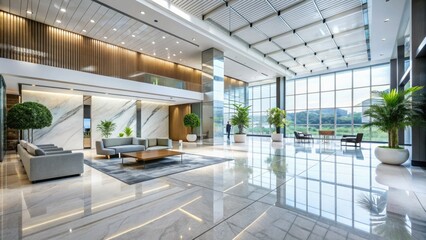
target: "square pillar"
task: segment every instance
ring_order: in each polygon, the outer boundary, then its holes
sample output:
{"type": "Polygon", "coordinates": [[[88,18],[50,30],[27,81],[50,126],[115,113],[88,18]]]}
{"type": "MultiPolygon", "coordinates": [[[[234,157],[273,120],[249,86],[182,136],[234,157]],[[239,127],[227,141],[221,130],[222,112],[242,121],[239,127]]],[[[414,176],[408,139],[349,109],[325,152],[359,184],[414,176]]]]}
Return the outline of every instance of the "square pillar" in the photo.
{"type": "Polygon", "coordinates": [[[208,133],[207,137],[203,139],[203,143],[208,144],[224,144],[223,135],[224,130],[223,117],[224,113],[223,109],[224,105],[224,55],[222,51],[212,48],[202,52],[202,91],[204,95],[204,99],[202,103],[202,125],[203,133],[208,133]]]}

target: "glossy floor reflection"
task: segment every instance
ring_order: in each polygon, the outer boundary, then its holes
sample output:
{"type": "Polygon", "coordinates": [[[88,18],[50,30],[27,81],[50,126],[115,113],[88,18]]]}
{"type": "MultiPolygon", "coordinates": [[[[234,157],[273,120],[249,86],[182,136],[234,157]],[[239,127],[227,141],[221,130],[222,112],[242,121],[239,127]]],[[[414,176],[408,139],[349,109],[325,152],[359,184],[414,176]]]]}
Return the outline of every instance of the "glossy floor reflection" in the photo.
{"type": "MultiPolygon", "coordinates": [[[[87,166],[82,176],[61,179],[33,184],[29,183],[22,166],[15,153],[9,153],[5,162],[1,163],[0,192],[0,239],[220,239],[426,239],[426,170],[406,165],[398,167],[380,164],[374,156],[374,144],[363,144],[363,149],[341,148],[336,142],[294,143],[291,138],[282,143],[271,143],[269,138],[250,137],[247,144],[226,144],[222,146],[207,146],[185,144],[182,150],[190,153],[231,158],[235,160],[168,176],[145,182],[129,185],[87,166]]],[[[86,159],[94,158],[96,154],[92,150],[84,151],[86,159]]]]}

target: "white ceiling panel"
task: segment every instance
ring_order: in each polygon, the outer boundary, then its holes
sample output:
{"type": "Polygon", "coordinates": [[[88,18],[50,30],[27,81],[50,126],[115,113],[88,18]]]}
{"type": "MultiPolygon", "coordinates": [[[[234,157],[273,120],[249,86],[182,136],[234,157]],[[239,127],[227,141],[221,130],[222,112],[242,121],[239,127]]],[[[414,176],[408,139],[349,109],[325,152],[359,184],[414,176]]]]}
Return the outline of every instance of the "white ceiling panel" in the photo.
{"type": "Polygon", "coordinates": [[[288,68],[294,67],[299,65],[299,63],[293,60],[289,60],[291,61],[287,61],[280,63],[286,67],[290,67],[288,68]]]}
{"type": "Polygon", "coordinates": [[[268,41],[266,41],[259,44],[254,45],[256,46],[252,46],[261,52],[265,54],[270,53],[281,49],[273,43],[268,41]]]}
{"type": "Polygon", "coordinates": [[[250,44],[252,44],[256,42],[258,42],[265,39],[265,35],[261,33],[257,30],[253,28],[247,28],[243,30],[236,33],[235,35],[242,39],[244,41],[250,44]]]}
{"type": "Polygon", "coordinates": [[[241,0],[237,1],[231,1],[230,6],[238,12],[246,19],[250,22],[254,22],[268,15],[275,13],[274,9],[272,9],[270,5],[265,1],[252,1],[241,0]]]}
{"type": "Polygon", "coordinates": [[[347,56],[359,53],[361,52],[366,53],[367,51],[367,47],[365,43],[366,42],[362,42],[358,44],[341,47],[341,52],[346,56],[347,56]]]}
{"type": "Polygon", "coordinates": [[[363,26],[364,26],[364,20],[363,16],[362,11],[360,11],[349,15],[347,15],[338,19],[327,21],[327,25],[328,25],[332,34],[336,34],[345,31],[363,26]]]}
{"type": "Polygon", "coordinates": [[[358,29],[360,30],[351,31],[348,33],[337,36],[334,38],[336,42],[339,46],[347,46],[352,44],[362,42],[360,41],[365,41],[365,33],[363,29],[358,29]]]}
{"type": "Polygon", "coordinates": [[[357,7],[361,10],[362,2],[361,0],[336,0],[332,1],[328,0],[315,0],[318,7],[322,14],[324,18],[328,18],[329,17],[340,13],[357,7]]]}
{"type": "Polygon", "coordinates": [[[209,18],[213,21],[225,29],[229,31],[233,31],[246,25],[249,24],[246,20],[229,8],[224,8],[224,9],[214,12],[214,14],[209,18]]]}
{"type": "Polygon", "coordinates": [[[309,73],[309,70],[304,67],[300,65],[294,67],[290,67],[290,70],[298,74],[304,74],[309,73]]]}
{"type": "Polygon", "coordinates": [[[351,65],[357,64],[359,63],[366,62],[368,61],[368,57],[367,53],[360,53],[358,54],[357,54],[345,57],[345,60],[351,65]]]}
{"type": "Polygon", "coordinates": [[[294,29],[301,27],[314,22],[322,20],[320,13],[317,10],[313,1],[307,1],[287,11],[284,11],[281,15],[286,22],[294,29]]]}
{"type": "Polygon", "coordinates": [[[308,43],[308,45],[313,51],[318,52],[330,49],[337,48],[336,45],[331,37],[319,41],[311,42],[313,43],[308,43]]]}
{"type": "Polygon", "coordinates": [[[298,58],[297,57],[297,61],[302,64],[306,64],[308,66],[310,64],[321,63],[319,59],[314,55],[308,55],[310,56],[306,56],[298,58]]]}
{"type": "Polygon", "coordinates": [[[326,60],[324,61],[325,65],[329,67],[329,68],[333,68],[346,66],[345,61],[341,58],[334,58],[336,59],[332,59],[326,60]]]}
{"type": "Polygon", "coordinates": [[[339,50],[335,49],[330,49],[332,50],[328,50],[323,52],[317,53],[317,56],[322,60],[326,60],[338,58],[342,56],[339,50]]]}
{"type": "Polygon", "coordinates": [[[273,39],[274,42],[278,44],[281,48],[286,49],[290,47],[302,44],[303,42],[296,34],[290,33],[273,39]]]}
{"type": "Polygon", "coordinates": [[[304,45],[300,45],[300,46],[292,48],[287,49],[286,52],[287,53],[294,57],[298,58],[297,57],[306,55],[311,54],[313,55],[313,52],[308,47],[304,45]]]}
{"type": "Polygon", "coordinates": [[[269,37],[273,37],[283,33],[287,32],[291,30],[287,25],[285,25],[283,21],[278,16],[273,18],[272,18],[269,20],[255,25],[255,26],[269,37]]]}
{"type": "Polygon", "coordinates": [[[322,63],[319,61],[314,62],[305,64],[305,67],[310,70],[316,70],[324,68],[326,68],[326,66],[322,63]]]}
{"type": "Polygon", "coordinates": [[[302,1],[304,0],[268,0],[277,11],[280,10],[284,10],[289,7],[302,1]]]}
{"type": "Polygon", "coordinates": [[[321,38],[328,36],[330,36],[330,33],[326,25],[322,23],[319,23],[307,28],[303,28],[297,31],[297,32],[302,39],[306,42],[308,42],[316,39],[321,38]]]}
{"type": "Polygon", "coordinates": [[[199,18],[201,18],[203,14],[204,14],[213,9],[225,3],[221,0],[198,1],[177,0],[171,0],[172,4],[188,13],[189,13],[199,18]]]}
{"type": "Polygon", "coordinates": [[[293,59],[290,57],[285,53],[281,51],[280,52],[269,55],[269,57],[273,58],[275,61],[279,62],[291,60],[293,59]]]}

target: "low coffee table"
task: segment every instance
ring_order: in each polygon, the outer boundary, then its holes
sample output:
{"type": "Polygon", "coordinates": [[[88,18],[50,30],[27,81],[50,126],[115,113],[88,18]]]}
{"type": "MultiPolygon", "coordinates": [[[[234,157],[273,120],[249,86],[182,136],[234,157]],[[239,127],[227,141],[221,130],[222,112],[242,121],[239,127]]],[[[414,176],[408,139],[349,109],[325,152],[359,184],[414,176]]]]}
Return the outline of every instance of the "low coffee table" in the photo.
{"type": "Polygon", "coordinates": [[[148,161],[152,160],[156,160],[167,157],[179,155],[181,156],[181,164],[183,160],[183,156],[184,152],[182,152],[171,150],[162,149],[162,150],[141,151],[135,152],[123,153],[121,154],[122,160],[122,165],[123,163],[123,157],[131,157],[136,159],[136,161],[143,161],[145,168],[145,162],[148,161]]]}

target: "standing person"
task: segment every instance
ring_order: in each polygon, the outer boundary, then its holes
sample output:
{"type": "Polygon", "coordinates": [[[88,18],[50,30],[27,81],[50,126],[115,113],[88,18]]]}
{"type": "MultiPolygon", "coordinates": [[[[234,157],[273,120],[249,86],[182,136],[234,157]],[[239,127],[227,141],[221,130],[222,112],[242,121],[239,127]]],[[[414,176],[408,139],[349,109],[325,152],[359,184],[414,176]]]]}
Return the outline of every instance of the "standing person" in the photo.
{"type": "Polygon", "coordinates": [[[231,125],[229,122],[229,120],[226,125],[226,129],[227,137],[228,141],[230,139],[231,125]]]}

